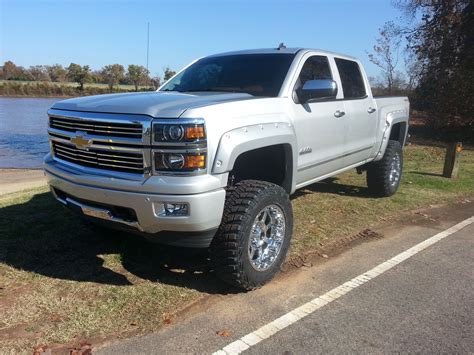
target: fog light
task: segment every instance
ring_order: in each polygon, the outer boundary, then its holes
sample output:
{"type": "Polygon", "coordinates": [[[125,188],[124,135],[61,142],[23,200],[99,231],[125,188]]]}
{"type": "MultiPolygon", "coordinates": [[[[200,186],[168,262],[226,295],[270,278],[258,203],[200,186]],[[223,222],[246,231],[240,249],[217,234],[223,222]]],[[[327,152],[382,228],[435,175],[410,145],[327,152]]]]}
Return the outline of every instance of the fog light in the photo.
{"type": "Polygon", "coordinates": [[[169,203],[165,202],[164,205],[164,214],[167,216],[185,216],[189,215],[189,208],[188,204],[184,203],[169,203]]]}

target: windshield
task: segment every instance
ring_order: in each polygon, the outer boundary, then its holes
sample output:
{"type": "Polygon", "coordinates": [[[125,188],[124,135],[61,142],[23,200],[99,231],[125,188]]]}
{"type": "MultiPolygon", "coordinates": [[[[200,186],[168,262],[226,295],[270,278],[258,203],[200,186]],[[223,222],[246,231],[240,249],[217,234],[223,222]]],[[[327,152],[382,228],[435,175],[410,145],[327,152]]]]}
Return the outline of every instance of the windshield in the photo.
{"type": "Polygon", "coordinates": [[[274,54],[248,54],[208,57],[202,59],[193,64],[167,83],[160,91],[199,92],[213,91],[214,92],[226,92],[247,93],[256,96],[273,97],[277,96],[290,66],[294,58],[294,54],[286,53],[276,53],[274,54]]]}

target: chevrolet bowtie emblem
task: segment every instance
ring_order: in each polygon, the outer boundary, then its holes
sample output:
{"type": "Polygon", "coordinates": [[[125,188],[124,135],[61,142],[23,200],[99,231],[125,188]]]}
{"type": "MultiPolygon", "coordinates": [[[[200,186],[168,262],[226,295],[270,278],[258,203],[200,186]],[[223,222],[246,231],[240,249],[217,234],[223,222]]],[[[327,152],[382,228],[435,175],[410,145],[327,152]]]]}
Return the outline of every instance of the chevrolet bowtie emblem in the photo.
{"type": "Polygon", "coordinates": [[[77,134],[76,136],[70,139],[71,143],[75,144],[76,148],[83,150],[91,146],[92,142],[91,140],[84,138],[84,136],[80,134],[77,134]]]}

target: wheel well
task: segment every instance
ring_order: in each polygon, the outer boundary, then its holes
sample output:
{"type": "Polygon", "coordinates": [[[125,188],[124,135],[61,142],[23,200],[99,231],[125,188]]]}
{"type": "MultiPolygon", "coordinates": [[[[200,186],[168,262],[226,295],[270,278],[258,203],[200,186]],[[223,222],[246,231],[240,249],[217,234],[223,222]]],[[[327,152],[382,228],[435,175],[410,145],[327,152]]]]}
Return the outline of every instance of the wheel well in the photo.
{"type": "Polygon", "coordinates": [[[291,193],[293,166],[291,146],[288,144],[279,144],[256,149],[248,151],[239,155],[235,162],[232,170],[229,175],[229,183],[234,184],[243,180],[253,179],[271,182],[283,187],[289,193],[291,193]]]}
{"type": "Polygon", "coordinates": [[[389,139],[391,140],[395,140],[399,141],[402,148],[405,142],[407,124],[405,122],[401,122],[393,125],[391,130],[389,139]]]}

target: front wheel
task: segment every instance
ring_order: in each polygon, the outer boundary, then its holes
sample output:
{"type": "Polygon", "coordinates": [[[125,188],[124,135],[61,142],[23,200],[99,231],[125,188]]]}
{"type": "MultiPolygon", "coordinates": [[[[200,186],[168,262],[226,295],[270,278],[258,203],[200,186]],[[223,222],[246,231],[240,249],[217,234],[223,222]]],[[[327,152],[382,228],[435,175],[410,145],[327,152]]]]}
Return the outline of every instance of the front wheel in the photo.
{"type": "Polygon", "coordinates": [[[383,158],[378,161],[370,163],[367,168],[367,184],[370,192],[375,195],[381,197],[387,197],[393,195],[397,190],[399,186],[403,168],[403,153],[402,148],[399,142],[395,140],[389,140],[383,158]]]}
{"type": "Polygon", "coordinates": [[[214,270],[217,276],[223,280],[237,287],[249,290],[260,287],[272,279],[279,270],[286,256],[289,247],[292,234],[293,222],[292,209],[288,194],[282,187],[268,182],[253,180],[244,180],[229,188],[227,192],[222,223],[211,245],[211,258],[214,270]]]}

